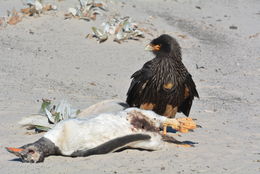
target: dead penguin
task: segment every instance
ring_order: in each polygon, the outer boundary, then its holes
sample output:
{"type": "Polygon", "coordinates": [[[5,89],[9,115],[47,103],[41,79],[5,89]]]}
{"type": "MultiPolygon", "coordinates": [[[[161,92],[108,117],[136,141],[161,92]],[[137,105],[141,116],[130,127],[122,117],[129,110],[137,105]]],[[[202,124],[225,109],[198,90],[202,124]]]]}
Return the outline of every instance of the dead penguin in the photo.
{"type": "Polygon", "coordinates": [[[130,108],[125,110],[114,113],[105,113],[90,116],[84,119],[68,119],[57,124],[54,128],[49,131],[41,138],[37,141],[33,143],[25,145],[19,148],[15,148],[7,147],[6,149],[10,152],[21,158],[22,162],[31,162],[29,163],[43,162],[45,157],[52,155],[58,155],[74,157],[83,157],[91,155],[102,154],[112,152],[129,147],[130,148],[134,148],[150,150],[156,150],[161,148],[167,142],[186,145],[184,143],[176,140],[172,137],[160,133],[159,129],[165,125],[169,125],[176,129],[184,128],[191,129],[195,129],[193,120],[187,120],[187,124],[183,124],[176,119],[171,119],[158,115],[152,111],[148,111],[135,108],[130,108]]]}

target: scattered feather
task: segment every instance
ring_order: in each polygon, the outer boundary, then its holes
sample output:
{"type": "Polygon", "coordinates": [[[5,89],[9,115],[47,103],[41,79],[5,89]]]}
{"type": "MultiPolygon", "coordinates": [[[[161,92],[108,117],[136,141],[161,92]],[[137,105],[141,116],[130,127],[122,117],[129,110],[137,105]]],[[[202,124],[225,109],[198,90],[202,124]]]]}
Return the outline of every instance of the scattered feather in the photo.
{"type": "Polygon", "coordinates": [[[41,11],[43,9],[43,5],[37,0],[35,0],[34,4],[36,11],[41,11]]]}
{"type": "Polygon", "coordinates": [[[114,41],[120,43],[121,43],[121,41],[132,39],[133,40],[139,40],[139,38],[144,38],[144,33],[140,30],[138,28],[137,24],[131,21],[133,20],[129,17],[125,17],[121,18],[113,17],[113,18],[106,22],[102,23],[103,29],[97,29],[96,27],[92,27],[92,32],[93,30],[92,37],[98,38],[97,39],[99,43],[104,41],[108,39],[108,36],[114,36],[114,41]]]}
{"type": "Polygon", "coordinates": [[[43,11],[46,11],[57,10],[57,6],[55,5],[47,4],[47,5],[43,7],[43,11]]]}
{"type": "Polygon", "coordinates": [[[108,37],[107,33],[106,33],[101,30],[96,28],[97,27],[92,27],[93,35],[93,37],[96,37],[98,39],[99,43],[103,42],[108,39],[108,37]]]}
{"type": "Polygon", "coordinates": [[[69,8],[68,11],[68,12],[74,16],[78,15],[77,14],[77,9],[73,8],[69,8]]]}
{"type": "Polygon", "coordinates": [[[75,118],[77,114],[78,110],[74,109],[72,109],[70,104],[65,100],[63,100],[61,101],[57,105],[53,105],[50,103],[48,103],[44,101],[42,105],[45,103],[46,107],[41,106],[43,107],[40,108],[44,108],[45,114],[48,118],[49,122],[55,124],[62,120],[64,120],[70,118],[75,118]]]}
{"type": "Polygon", "coordinates": [[[26,127],[30,129],[34,129],[38,132],[47,131],[52,128],[56,124],[61,121],[64,120],[71,118],[75,118],[80,112],[79,110],[75,109],[73,109],[69,103],[65,100],[60,101],[57,105],[53,104],[52,104],[51,100],[47,99],[42,99],[42,104],[40,110],[40,114],[38,115],[33,115],[26,117],[25,117],[18,123],[21,125],[26,127]]]}
{"type": "Polygon", "coordinates": [[[89,21],[90,20],[95,20],[97,15],[102,15],[104,11],[107,11],[106,5],[102,2],[98,2],[94,0],[79,0],[79,6],[78,6],[74,8],[70,8],[68,9],[68,13],[65,14],[65,19],[69,19],[73,17],[89,21]]]}
{"type": "Polygon", "coordinates": [[[67,101],[63,100],[57,105],[52,105],[51,100],[45,99],[44,98],[40,109],[40,114],[28,116],[23,118],[22,119],[18,124],[19,124],[29,130],[35,129],[36,133],[44,131],[48,131],[50,129],[54,127],[57,122],[71,118],[87,118],[92,116],[90,115],[96,115],[101,113],[110,112],[114,112],[121,111],[128,107],[126,103],[122,101],[117,99],[107,100],[102,101],[87,108],[80,110],[72,109],[70,105],[67,101]]]}
{"type": "Polygon", "coordinates": [[[29,7],[21,9],[21,13],[19,13],[15,10],[9,11],[7,11],[7,16],[1,17],[0,18],[0,27],[5,27],[8,25],[15,25],[20,22],[21,22],[23,17],[26,15],[30,16],[34,16],[35,14],[39,14],[38,15],[46,11],[55,10],[57,10],[57,6],[49,4],[45,5],[42,2],[42,0],[27,0],[26,3],[29,7]]]}
{"type": "Polygon", "coordinates": [[[36,132],[46,132],[52,128],[49,127],[41,126],[39,125],[35,125],[36,132]]]}
{"type": "Polygon", "coordinates": [[[40,111],[41,113],[45,112],[45,109],[50,110],[51,100],[49,99],[42,99],[42,103],[40,111]]]}
{"type": "Polygon", "coordinates": [[[16,10],[12,10],[12,12],[8,11],[7,14],[8,12],[7,23],[10,25],[15,25],[20,22],[22,21],[22,17],[20,16],[16,10]]]}
{"type": "Polygon", "coordinates": [[[26,3],[29,7],[21,9],[21,11],[22,13],[27,15],[29,16],[33,16],[37,14],[38,15],[46,11],[57,10],[57,6],[49,4],[45,5],[43,4],[41,0],[27,0],[26,3]]]}

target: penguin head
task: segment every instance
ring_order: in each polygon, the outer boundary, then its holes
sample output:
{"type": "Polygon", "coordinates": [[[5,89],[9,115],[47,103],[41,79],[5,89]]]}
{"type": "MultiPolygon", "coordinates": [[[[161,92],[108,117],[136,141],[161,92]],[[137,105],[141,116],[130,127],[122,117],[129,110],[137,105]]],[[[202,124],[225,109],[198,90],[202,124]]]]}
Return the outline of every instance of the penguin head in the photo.
{"type": "Polygon", "coordinates": [[[6,150],[11,153],[15,155],[20,158],[22,162],[33,163],[43,162],[44,160],[44,156],[43,152],[42,152],[36,147],[32,145],[30,146],[25,147],[27,148],[18,148],[6,147],[6,150]]]}

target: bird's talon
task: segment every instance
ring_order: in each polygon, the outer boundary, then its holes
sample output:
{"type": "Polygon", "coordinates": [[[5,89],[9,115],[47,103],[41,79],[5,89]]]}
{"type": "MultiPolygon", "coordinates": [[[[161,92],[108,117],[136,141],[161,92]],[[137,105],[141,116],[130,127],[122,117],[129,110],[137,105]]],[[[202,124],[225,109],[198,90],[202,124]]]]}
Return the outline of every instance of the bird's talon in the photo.
{"type": "Polygon", "coordinates": [[[179,119],[171,118],[173,119],[169,118],[163,123],[163,135],[166,135],[167,133],[167,128],[168,126],[173,128],[174,129],[182,133],[186,133],[190,131],[188,130],[192,130],[196,128],[197,127],[195,122],[194,122],[192,118],[177,118],[179,119]]]}
{"type": "Polygon", "coordinates": [[[166,135],[167,133],[167,128],[168,126],[174,128],[172,129],[178,130],[178,129],[180,125],[179,121],[178,121],[174,118],[167,118],[163,124],[163,135],[166,135]]]}
{"type": "Polygon", "coordinates": [[[185,133],[189,131],[190,130],[192,130],[196,128],[197,126],[193,119],[191,118],[179,118],[177,119],[180,123],[180,126],[179,131],[183,133],[185,133]]]}

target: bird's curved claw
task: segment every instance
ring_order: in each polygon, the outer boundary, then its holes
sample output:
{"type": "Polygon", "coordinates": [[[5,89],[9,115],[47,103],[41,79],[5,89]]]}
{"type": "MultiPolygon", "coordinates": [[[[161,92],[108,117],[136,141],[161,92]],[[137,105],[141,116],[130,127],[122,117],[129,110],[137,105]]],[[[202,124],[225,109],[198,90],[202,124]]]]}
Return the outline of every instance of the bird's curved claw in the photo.
{"type": "Polygon", "coordinates": [[[185,133],[189,132],[189,130],[192,130],[196,128],[197,126],[193,119],[191,118],[176,118],[178,119],[172,118],[167,118],[165,122],[163,124],[163,135],[166,135],[167,131],[167,128],[168,126],[171,127],[176,130],[180,132],[185,133]]]}

